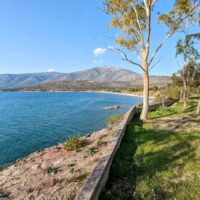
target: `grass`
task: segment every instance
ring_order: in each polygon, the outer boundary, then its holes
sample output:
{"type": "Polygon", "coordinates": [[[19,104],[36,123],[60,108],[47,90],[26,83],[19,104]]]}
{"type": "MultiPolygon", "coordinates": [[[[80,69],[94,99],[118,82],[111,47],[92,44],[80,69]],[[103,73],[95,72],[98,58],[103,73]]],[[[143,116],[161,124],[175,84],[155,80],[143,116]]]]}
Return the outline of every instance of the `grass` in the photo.
{"type": "Polygon", "coordinates": [[[86,142],[84,138],[83,138],[79,135],[75,135],[77,136],[70,137],[64,144],[64,148],[69,151],[76,151],[78,150],[85,145],[85,141],[86,142]]]}
{"type": "MultiPolygon", "coordinates": [[[[127,128],[125,136],[119,149],[114,159],[110,172],[110,176],[104,191],[102,193],[100,199],[105,200],[127,200],[131,199],[158,200],[170,199],[185,200],[196,200],[200,199],[200,147],[200,132],[182,133],[159,130],[157,129],[152,130],[147,124],[143,124],[139,119],[139,116],[136,116],[133,122],[127,128]]],[[[150,113],[149,117],[152,121],[156,118],[167,116],[180,115],[182,106],[179,102],[177,104],[163,110],[158,110],[150,113]]],[[[187,111],[188,113],[195,111],[195,103],[191,101],[187,111]]]]}
{"type": "Polygon", "coordinates": [[[97,151],[95,147],[89,147],[91,148],[87,148],[85,151],[85,157],[90,157],[94,155],[97,151]]]}
{"type": "Polygon", "coordinates": [[[117,115],[114,115],[109,118],[108,118],[107,122],[107,126],[108,126],[110,130],[111,126],[112,128],[113,126],[114,125],[120,121],[123,117],[123,115],[121,114],[117,115]]]}
{"type": "Polygon", "coordinates": [[[47,171],[48,174],[57,174],[58,172],[58,168],[52,167],[48,167],[46,171],[47,171]]]}
{"type": "Polygon", "coordinates": [[[76,175],[75,177],[75,175],[68,179],[65,179],[62,184],[66,186],[67,185],[73,182],[81,183],[87,178],[88,174],[89,173],[82,173],[84,174],[76,175]]]}

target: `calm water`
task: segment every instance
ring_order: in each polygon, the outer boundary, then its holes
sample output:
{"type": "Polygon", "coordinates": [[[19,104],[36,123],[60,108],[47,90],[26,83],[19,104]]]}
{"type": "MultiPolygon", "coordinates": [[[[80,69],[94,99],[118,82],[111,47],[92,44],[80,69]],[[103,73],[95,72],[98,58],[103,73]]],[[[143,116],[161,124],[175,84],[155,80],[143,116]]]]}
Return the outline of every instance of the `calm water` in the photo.
{"type": "Polygon", "coordinates": [[[37,150],[54,145],[64,141],[68,137],[78,133],[82,135],[91,132],[104,128],[106,125],[106,121],[110,116],[118,113],[125,112],[132,106],[139,103],[142,100],[139,98],[127,96],[111,94],[92,93],[80,92],[71,92],[67,93],[63,92],[54,93],[36,92],[27,92],[29,93],[18,92],[8,93],[0,92],[0,166],[4,166],[37,150]],[[123,105],[128,107],[127,109],[119,110],[104,110],[103,107],[113,105],[123,105]]]}

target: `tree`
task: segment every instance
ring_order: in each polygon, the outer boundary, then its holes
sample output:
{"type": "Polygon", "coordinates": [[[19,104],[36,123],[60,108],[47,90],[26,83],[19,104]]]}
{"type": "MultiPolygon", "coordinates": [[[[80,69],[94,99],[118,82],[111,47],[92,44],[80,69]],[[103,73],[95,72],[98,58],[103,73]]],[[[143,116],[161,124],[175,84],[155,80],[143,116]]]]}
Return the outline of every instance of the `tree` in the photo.
{"type": "Polygon", "coordinates": [[[200,35],[199,33],[195,33],[197,34],[186,35],[184,41],[180,40],[178,42],[176,48],[176,56],[181,55],[183,56],[184,63],[183,64],[183,69],[178,73],[180,73],[180,77],[182,81],[183,85],[183,93],[182,97],[183,101],[183,110],[185,110],[187,106],[187,101],[189,97],[190,91],[190,89],[196,77],[198,69],[197,71],[197,69],[198,63],[197,65],[196,60],[200,59],[200,55],[197,49],[194,47],[196,38],[197,39],[200,39],[200,35]]]}
{"type": "Polygon", "coordinates": [[[157,4],[159,0],[104,0],[106,12],[112,16],[111,22],[110,23],[111,27],[117,28],[122,33],[121,36],[117,37],[115,41],[121,47],[116,49],[117,51],[121,53],[124,60],[140,68],[143,72],[143,106],[140,118],[142,120],[146,120],[149,106],[149,72],[151,68],[154,64],[154,60],[159,51],[168,40],[170,38],[178,31],[184,28],[183,23],[186,19],[190,19],[190,23],[195,20],[198,13],[200,3],[199,0],[175,0],[173,9],[168,13],[160,14],[158,17],[159,22],[164,24],[168,26],[168,31],[161,42],[155,49],[151,49],[151,45],[152,21],[152,13],[155,12],[154,8],[157,4]],[[138,62],[128,56],[124,48],[129,51],[134,53],[138,57],[140,61],[138,62]],[[149,52],[153,52],[151,56],[149,52]]]}
{"type": "Polygon", "coordinates": [[[200,65],[198,62],[197,67],[197,75],[194,82],[194,87],[197,88],[197,94],[199,97],[198,103],[197,106],[196,114],[199,115],[200,115],[200,96],[199,92],[200,86],[200,65]]]}
{"type": "MultiPolygon", "coordinates": [[[[181,102],[182,100],[183,93],[182,86],[183,86],[182,79],[178,75],[174,73],[171,78],[171,85],[170,83],[169,87],[172,87],[173,91],[178,91],[179,93],[179,98],[176,94],[175,97],[176,99],[180,99],[181,102]]],[[[173,94],[172,96],[174,97],[173,94]]]]}

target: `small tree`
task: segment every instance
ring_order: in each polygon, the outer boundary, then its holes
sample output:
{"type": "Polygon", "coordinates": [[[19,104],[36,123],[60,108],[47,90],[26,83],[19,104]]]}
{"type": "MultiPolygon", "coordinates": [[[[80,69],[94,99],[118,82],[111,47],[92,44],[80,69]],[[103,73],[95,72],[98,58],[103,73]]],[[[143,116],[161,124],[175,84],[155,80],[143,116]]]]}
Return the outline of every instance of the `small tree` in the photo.
{"type": "Polygon", "coordinates": [[[183,101],[183,110],[185,110],[187,106],[187,101],[189,97],[191,87],[196,77],[197,73],[197,64],[195,60],[198,60],[200,57],[200,55],[197,49],[194,47],[195,43],[194,39],[200,39],[200,35],[198,32],[197,34],[187,35],[186,36],[184,40],[185,41],[180,40],[178,41],[176,49],[176,55],[178,56],[182,55],[184,60],[184,62],[183,69],[179,71],[181,80],[182,80],[183,86],[183,97],[182,95],[183,101]]]}
{"type": "Polygon", "coordinates": [[[181,79],[180,76],[176,75],[178,74],[173,74],[171,78],[171,83],[169,87],[172,87],[174,91],[175,90],[179,92],[179,96],[178,98],[177,94],[175,98],[178,99],[179,98],[181,102],[182,100],[183,92],[182,88],[183,84],[181,79]]]}
{"type": "Polygon", "coordinates": [[[175,0],[173,9],[168,13],[162,14],[158,16],[158,21],[168,26],[169,29],[164,38],[160,43],[155,49],[151,49],[151,45],[152,21],[152,16],[153,12],[155,12],[154,8],[157,4],[159,0],[104,0],[106,12],[112,16],[111,27],[115,27],[121,31],[122,35],[116,38],[115,42],[121,46],[115,50],[119,51],[122,55],[124,60],[140,68],[143,72],[143,106],[140,118],[142,120],[146,120],[148,111],[149,103],[149,72],[154,60],[156,56],[159,51],[168,40],[170,38],[179,30],[184,28],[183,23],[186,19],[190,19],[190,23],[195,19],[198,12],[200,3],[199,0],[175,0]],[[124,51],[123,47],[132,52],[138,57],[140,61],[138,62],[133,59],[128,57],[127,53],[124,51]],[[153,52],[151,56],[149,52],[153,52]]]}
{"type": "Polygon", "coordinates": [[[199,115],[200,115],[200,96],[199,92],[200,86],[200,64],[197,64],[197,75],[194,81],[194,84],[193,85],[196,89],[197,87],[197,94],[199,98],[197,106],[196,114],[199,115]]]}

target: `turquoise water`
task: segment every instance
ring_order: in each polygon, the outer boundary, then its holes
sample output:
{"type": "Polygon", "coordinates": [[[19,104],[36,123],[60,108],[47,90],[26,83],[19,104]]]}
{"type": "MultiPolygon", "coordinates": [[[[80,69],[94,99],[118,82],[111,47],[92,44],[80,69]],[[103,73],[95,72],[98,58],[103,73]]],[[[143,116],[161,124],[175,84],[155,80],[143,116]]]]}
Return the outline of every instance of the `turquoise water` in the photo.
{"type": "Polygon", "coordinates": [[[0,158],[0,166],[4,166],[13,162],[20,158],[22,158],[33,152],[59,143],[65,141],[68,137],[78,133],[82,135],[91,132],[99,130],[106,126],[106,120],[112,115],[125,112],[133,105],[140,103],[141,98],[120,95],[96,93],[76,92],[58,92],[54,93],[48,92],[0,92],[0,151],[1,149],[0,158]],[[128,107],[122,110],[104,110],[103,107],[113,105],[123,105],[128,107]]]}

